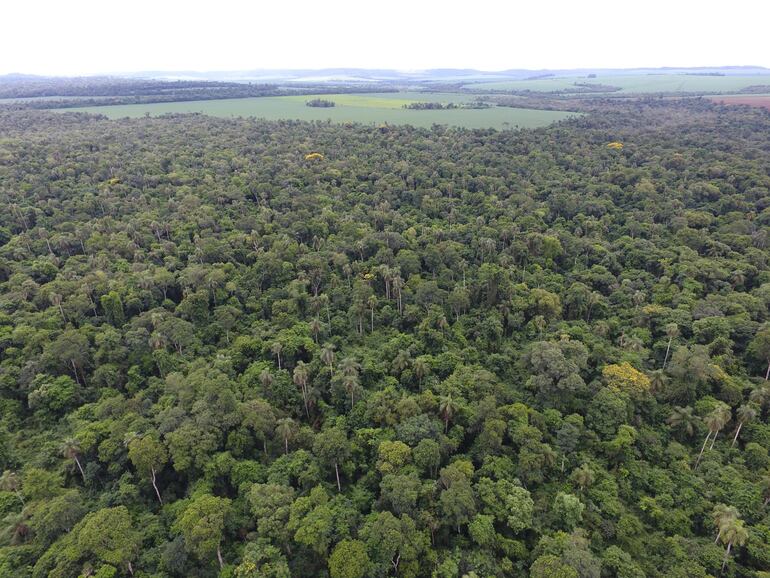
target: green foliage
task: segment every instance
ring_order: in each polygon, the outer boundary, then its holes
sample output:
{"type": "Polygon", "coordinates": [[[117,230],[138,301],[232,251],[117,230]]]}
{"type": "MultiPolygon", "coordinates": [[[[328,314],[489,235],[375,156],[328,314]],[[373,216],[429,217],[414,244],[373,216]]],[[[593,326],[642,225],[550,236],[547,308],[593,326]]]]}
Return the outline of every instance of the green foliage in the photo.
{"type": "MultiPolygon", "coordinates": [[[[766,382],[770,313],[768,117],[757,110],[723,108],[698,99],[573,99],[583,117],[536,131],[483,131],[278,122],[193,115],[113,121],[91,116],[19,110],[0,111],[0,182],[0,435],[0,575],[63,578],[79,575],[241,577],[368,576],[699,577],[722,575],[748,577],[768,569],[770,386],[766,382]]],[[[467,111],[406,111],[414,115],[467,111]]]]}

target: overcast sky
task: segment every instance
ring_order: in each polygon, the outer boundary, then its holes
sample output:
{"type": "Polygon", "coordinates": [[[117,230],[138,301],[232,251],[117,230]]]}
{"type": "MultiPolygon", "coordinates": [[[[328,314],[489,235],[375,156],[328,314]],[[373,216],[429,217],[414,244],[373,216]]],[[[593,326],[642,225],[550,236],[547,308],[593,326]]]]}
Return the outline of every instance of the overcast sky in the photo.
{"type": "Polygon", "coordinates": [[[767,0],[645,0],[634,2],[619,0],[460,0],[390,0],[370,2],[363,0],[252,0],[248,1],[146,0],[6,0],[0,4],[0,73],[75,74],[114,73],[148,70],[193,70],[200,71],[287,68],[358,67],[412,70],[446,67],[479,69],[680,66],[755,65],[770,66],[768,31],[770,4],[767,0]]]}

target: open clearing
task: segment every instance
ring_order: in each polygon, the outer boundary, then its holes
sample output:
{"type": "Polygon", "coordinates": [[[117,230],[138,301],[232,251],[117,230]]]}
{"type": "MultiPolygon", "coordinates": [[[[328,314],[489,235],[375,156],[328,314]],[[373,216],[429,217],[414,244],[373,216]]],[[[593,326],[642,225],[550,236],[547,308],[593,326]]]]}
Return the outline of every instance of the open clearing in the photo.
{"type": "Polygon", "coordinates": [[[308,95],[191,101],[179,102],[126,105],[82,107],[55,110],[62,112],[77,111],[102,114],[110,118],[139,117],[149,114],[153,116],[171,113],[201,113],[213,116],[226,117],[248,116],[272,120],[287,119],[332,121],[337,123],[354,122],[366,124],[408,124],[420,127],[429,127],[436,124],[473,128],[532,128],[546,125],[577,115],[569,112],[501,107],[493,107],[482,109],[424,110],[403,109],[402,105],[414,102],[466,102],[474,99],[475,95],[432,93],[400,92],[393,93],[308,95]],[[337,105],[332,108],[316,108],[306,106],[305,102],[314,98],[321,98],[334,101],[337,105]]]}
{"type": "Polygon", "coordinates": [[[622,88],[619,92],[630,93],[679,92],[719,93],[731,91],[737,91],[749,86],[770,85],[770,75],[734,76],[716,76],[673,74],[643,75],[605,75],[597,74],[595,78],[581,77],[566,77],[467,84],[465,88],[480,90],[523,90],[552,92],[578,88],[575,84],[596,84],[616,86],[622,88]]]}

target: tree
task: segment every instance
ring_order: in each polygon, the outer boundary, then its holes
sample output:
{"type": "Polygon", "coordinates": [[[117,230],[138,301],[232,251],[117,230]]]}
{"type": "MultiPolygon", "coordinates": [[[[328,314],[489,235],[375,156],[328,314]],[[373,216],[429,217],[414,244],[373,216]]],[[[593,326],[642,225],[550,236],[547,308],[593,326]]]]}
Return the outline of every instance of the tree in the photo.
{"type": "Polygon", "coordinates": [[[444,519],[448,525],[456,528],[458,534],[460,533],[462,525],[469,523],[476,513],[475,497],[469,480],[465,477],[461,477],[452,482],[440,495],[439,500],[439,505],[444,519]]]}
{"type": "Polygon", "coordinates": [[[573,471],[571,478],[578,486],[581,492],[584,492],[586,488],[590,487],[593,483],[595,479],[594,472],[587,464],[584,464],[573,471]]]}
{"type": "Polygon", "coordinates": [[[717,534],[714,543],[718,543],[722,535],[724,529],[733,521],[739,517],[739,514],[736,508],[723,504],[719,504],[712,510],[712,517],[714,524],[717,528],[717,534]]]}
{"type": "Polygon", "coordinates": [[[419,442],[412,452],[415,465],[416,465],[423,471],[428,473],[431,477],[435,477],[441,461],[440,445],[434,440],[426,438],[419,442]]]}
{"type": "Polygon", "coordinates": [[[350,357],[346,357],[341,360],[339,367],[341,372],[344,376],[353,375],[358,376],[361,369],[360,365],[354,358],[350,357]]]}
{"type": "Polygon", "coordinates": [[[722,532],[721,537],[722,544],[726,544],[726,549],[721,568],[723,573],[733,545],[742,546],[748,541],[749,533],[745,527],[743,521],[738,519],[732,519],[725,524],[724,528],[720,528],[722,532]]]}
{"type": "Polygon", "coordinates": [[[157,472],[164,467],[168,460],[168,455],[164,446],[153,433],[132,439],[128,445],[128,454],[129,458],[139,473],[145,477],[149,477],[159,503],[162,507],[163,501],[157,485],[157,472]]]}
{"type": "Polygon", "coordinates": [[[242,562],[233,571],[235,578],[291,578],[290,570],[286,558],[277,547],[259,542],[250,542],[245,546],[242,562]]]}
{"type": "Polygon", "coordinates": [[[425,356],[420,356],[415,359],[413,363],[412,369],[414,374],[418,379],[418,383],[420,388],[422,388],[422,383],[424,378],[430,374],[431,370],[430,366],[425,356]]]}
{"type": "Polygon", "coordinates": [[[62,445],[61,451],[63,456],[67,459],[72,459],[76,464],[84,483],[85,483],[85,474],[79,459],[80,457],[81,449],[79,444],[74,438],[67,438],[62,445]]]}
{"type": "Polygon", "coordinates": [[[282,368],[281,359],[281,353],[283,349],[282,343],[276,340],[271,346],[271,352],[276,356],[279,370],[282,368]]]}
{"type": "Polygon", "coordinates": [[[574,495],[559,492],[554,499],[552,511],[555,517],[563,527],[571,531],[582,521],[582,515],[585,508],[584,504],[574,495]]]}
{"type": "Polygon", "coordinates": [[[201,494],[190,501],[174,522],[173,529],[184,536],[186,548],[203,562],[216,554],[220,568],[225,567],[221,552],[221,543],[226,519],[229,514],[232,502],[226,498],[217,497],[209,494],[201,494]]]}
{"type": "Polygon", "coordinates": [[[24,506],[25,502],[21,492],[22,483],[20,478],[16,472],[8,470],[5,470],[0,478],[0,490],[14,493],[21,504],[24,506]]]}
{"type": "Polygon", "coordinates": [[[333,367],[335,359],[334,345],[330,343],[325,343],[322,347],[320,351],[320,355],[321,361],[325,364],[329,366],[330,371],[333,371],[333,367]]]}
{"type": "Polygon", "coordinates": [[[689,406],[685,407],[675,406],[672,412],[666,420],[666,422],[671,428],[682,430],[690,437],[694,435],[696,426],[700,420],[697,416],[693,415],[693,408],[689,406]]]}
{"type": "Polygon", "coordinates": [[[297,427],[295,422],[290,418],[284,418],[277,420],[276,425],[275,432],[284,442],[285,454],[288,454],[289,441],[293,438],[296,433],[297,427]]]}
{"type": "Polygon", "coordinates": [[[367,517],[359,533],[359,539],[363,541],[366,546],[370,561],[377,575],[385,575],[392,572],[397,575],[402,571],[404,575],[416,575],[419,567],[417,562],[421,553],[427,548],[429,541],[425,531],[419,530],[413,519],[406,515],[397,518],[390,512],[374,512],[367,517]],[[405,567],[411,568],[410,572],[403,571],[405,567]]]}
{"type": "Polygon", "coordinates": [[[748,351],[758,360],[766,363],[765,381],[770,380],[770,325],[757,332],[757,333],[749,345],[748,351]]]}
{"type": "Polygon", "coordinates": [[[668,338],[667,346],[663,364],[662,369],[665,370],[668,360],[673,339],[679,336],[679,326],[675,323],[670,323],[665,325],[665,332],[668,338]]]}
{"type": "Polygon", "coordinates": [[[713,433],[712,447],[719,431],[725,426],[730,419],[731,415],[729,406],[722,402],[718,402],[712,411],[704,420],[709,429],[705,440],[695,464],[695,469],[697,469],[707,444],[713,433]]]}
{"type": "Polygon", "coordinates": [[[267,438],[274,432],[276,425],[276,420],[275,411],[269,403],[261,399],[251,399],[240,404],[240,409],[242,424],[252,430],[254,434],[262,443],[264,453],[267,457],[267,438]]]}
{"type": "Polygon", "coordinates": [[[87,337],[76,330],[72,329],[67,329],[55,340],[49,345],[48,350],[51,356],[58,360],[63,364],[72,369],[74,380],[81,385],[81,377],[85,381],[83,370],[89,358],[89,343],[87,337]]]}
{"type": "Polygon", "coordinates": [[[293,373],[293,380],[295,384],[300,387],[302,393],[305,411],[308,418],[310,417],[309,412],[308,387],[307,389],[309,374],[308,369],[304,362],[300,361],[296,366],[293,373]]]}
{"type": "Polygon", "coordinates": [[[530,568],[530,574],[531,578],[580,578],[577,570],[564,563],[559,557],[549,554],[538,557],[533,563],[530,568]]]}
{"type": "Polygon", "coordinates": [[[290,515],[291,507],[295,497],[295,490],[290,486],[270,483],[264,484],[257,483],[252,485],[247,497],[251,512],[256,517],[257,531],[260,537],[281,545],[290,552],[290,540],[291,536],[287,526],[290,515]]]}
{"type": "Polygon", "coordinates": [[[333,550],[329,560],[329,570],[331,578],[362,578],[367,575],[371,563],[364,543],[358,540],[345,539],[338,543],[333,550]]]}
{"type": "Polygon", "coordinates": [[[743,425],[753,420],[757,415],[757,410],[750,405],[744,404],[739,407],[736,413],[738,424],[734,437],[731,444],[731,448],[735,445],[743,425]]]}
{"type": "Polygon", "coordinates": [[[317,434],[313,446],[314,453],[324,462],[333,464],[335,473],[338,491],[341,492],[341,485],[339,471],[339,465],[346,460],[350,452],[350,445],[345,431],[338,427],[332,427],[317,434]]]}
{"type": "Polygon", "coordinates": [[[81,550],[92,553],[97,559],[117,567],[127,566],[129,573],[133,575],[132,561],[137,555],[141,541],[141,533],[134,529],[128,509],[124,505],[119,507],[102,509],[87,515],[78,526],[74,532],[81,550]]]}
{"type": "Polygon", "coordinates": [[[450,395],[440,397],[438,409],[441,416],[444,421],[445,427],[445,434],[448,430],[449,423],[459,409],[459,405],[455,399],[450,395]]]}

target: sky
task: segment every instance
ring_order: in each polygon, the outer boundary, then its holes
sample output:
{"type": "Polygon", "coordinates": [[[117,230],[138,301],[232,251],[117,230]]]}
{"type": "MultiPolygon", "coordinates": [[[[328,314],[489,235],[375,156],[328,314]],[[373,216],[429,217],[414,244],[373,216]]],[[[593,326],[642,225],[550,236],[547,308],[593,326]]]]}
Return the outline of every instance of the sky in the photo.
{"type": "Polygon", "coordinates": [[[197,0],[68,0],[6,0],[0,9],[0,73],[71,75],[148,71],[198,71],[344,67],[419,70],[430,68],[472,68],[483,70],[562,68],[614,68],[676,66],[770,65],[770,45],[767,40],[770,3],[765,0],[644,0],[640,1],[608,0],[390,0],[377,2],[338,0],[220,0],[204,2],[197,0]]]}

